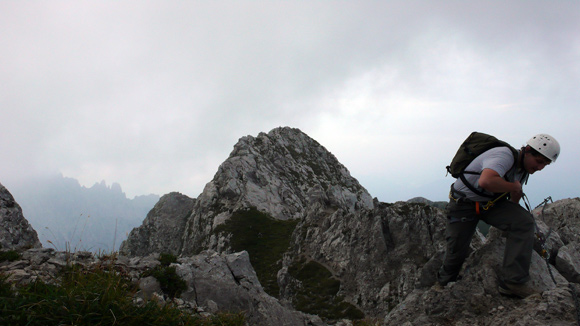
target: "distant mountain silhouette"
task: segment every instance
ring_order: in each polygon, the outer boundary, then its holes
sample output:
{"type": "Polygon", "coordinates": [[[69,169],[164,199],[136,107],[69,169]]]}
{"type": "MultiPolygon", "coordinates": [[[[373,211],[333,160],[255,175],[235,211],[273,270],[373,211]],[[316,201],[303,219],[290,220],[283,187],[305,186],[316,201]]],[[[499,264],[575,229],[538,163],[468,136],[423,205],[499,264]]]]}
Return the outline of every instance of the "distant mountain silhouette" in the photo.
{"type": "Polygon", "coordinates": [[[48,177],[26,180],[11,188],[12,193],[21,206],[25,217],[37,232],[43,247],[54,248],[60,250],[69,249],[73,250],[102,251],[109,252],[117,249],[131,229],[141,224],[149,211],[159,199],[158,195],[150,195],[138,196],[133,199],[128,199],[118,183],[113,183],[110,187],[103,181],[95,184],[89,188],[82,186],[76,179],[65,177],[61,175],[55,175],[48,177]]]}
{"type": "Polygon", "coordinates": [[[412,203],[421,203],[429,205],[435,207],[443,209],[445,209],[447,202],[445,201],[432,201],[427,199],[423,197],[415,197],[413,198],[408,200],[407,202],[412,203]]]}

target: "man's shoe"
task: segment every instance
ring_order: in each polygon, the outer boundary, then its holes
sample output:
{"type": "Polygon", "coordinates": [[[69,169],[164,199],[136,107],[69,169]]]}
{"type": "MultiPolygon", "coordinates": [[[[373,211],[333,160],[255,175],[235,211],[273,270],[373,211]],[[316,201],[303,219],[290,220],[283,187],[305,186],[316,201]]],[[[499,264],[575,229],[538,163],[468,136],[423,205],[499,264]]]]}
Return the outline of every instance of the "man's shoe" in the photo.
{"type": "Polygon", "coordinates": [[[518,284],[514,283],[507,283],[499,280],[498,292],[503,295],[508,296],[521,298],[522,299],[535,294],[539,294],[540,292],[530,287],[525,283],[518,284]]]}

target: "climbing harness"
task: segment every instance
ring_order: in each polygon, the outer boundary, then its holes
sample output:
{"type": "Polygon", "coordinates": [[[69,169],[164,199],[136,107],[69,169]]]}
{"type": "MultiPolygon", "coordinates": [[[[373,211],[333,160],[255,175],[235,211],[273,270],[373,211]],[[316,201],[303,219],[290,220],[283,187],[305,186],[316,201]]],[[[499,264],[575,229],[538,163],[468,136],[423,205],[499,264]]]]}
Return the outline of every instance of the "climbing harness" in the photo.
{"type": "Polygon", "coordinates": [[[476,214],[479,215],[481,214],[480,206],[482,206],[482,207],[481,208],[486,211],[493,207],[497,201],[508,194],[508,192],[506,192],[502,194],[494,199],[489,201],[483,205],[479,203],[481,202],[476,202],[475,206],[476,210],[476,214]]]}
{"type": "MultiPolygon", "coordinates": [[[[475,205],[476,214],[479,215],[481,214],[481,209],[485,210],[486,211],[493,207],[497,201],[508,194],[508,192],[505,192],[494,199],[489,201],[484,204],[481,203],[477,201],[473,202],[475,205]]],[[[454,197],[453,194],[453,187],[449,194],[449,198],[454,201],[458,203],[459,199],[454,197]]]]}
{"type": "MultiPolygon", "coordinates": [[[[546,236],[544,236],[539,230],[534,217],[534,223],[536,232],[536,236],[541,246],[541,250],[540,255],[545,259],[548,270],[552,280],[556,286],[557,283],[553,274],[549,261],[550,255],[548,249],[547,251],[546,242],[552,232],[552,228],[550,226],[546,236]]],[[[580,301],[576,290],[574,286],[569,281],[568,286],[572,296],[576,310],[576,320],[578,325],[580,326],[580,301]]],[[[549,197],[545,198],[544,201],[534,208],[534,210],[542,206],[541,215],[542,221],[545,222],[544,217],[544,211],[548,203],[549,202],[554,203],[550,195],[549,197]]],[[[526,195],[524,193],[523,198],[524,203],[531,215],[532,211],[530,208],[529,201],[526,195]]]]}
{"type": "Polygon", "coordinates": [[[509,192],[505,192],[493,200],[488,201],[483,207],[483,209],[487,211],[488,210],[495,205],[496,202],[501,198],[507,195],[508,193],[509,192]]]}

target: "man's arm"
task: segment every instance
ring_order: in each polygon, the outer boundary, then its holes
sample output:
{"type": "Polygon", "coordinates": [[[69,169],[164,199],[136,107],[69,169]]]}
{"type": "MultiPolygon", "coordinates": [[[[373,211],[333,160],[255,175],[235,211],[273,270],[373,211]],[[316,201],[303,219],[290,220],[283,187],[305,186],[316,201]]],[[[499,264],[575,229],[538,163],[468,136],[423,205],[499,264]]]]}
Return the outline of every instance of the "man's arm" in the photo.
{"type": "Polygon", "coordinates": [[[497,193],[501,193],[510,192],[510,198],[513,202],[518,203],[521,198],[523,194],[522,186],[519,181],[509,182],[504,179],[495,171],[491,169],[484,169],[481,174],[479,180],[479,186],[485,190],[490,192],[497,193]]]}

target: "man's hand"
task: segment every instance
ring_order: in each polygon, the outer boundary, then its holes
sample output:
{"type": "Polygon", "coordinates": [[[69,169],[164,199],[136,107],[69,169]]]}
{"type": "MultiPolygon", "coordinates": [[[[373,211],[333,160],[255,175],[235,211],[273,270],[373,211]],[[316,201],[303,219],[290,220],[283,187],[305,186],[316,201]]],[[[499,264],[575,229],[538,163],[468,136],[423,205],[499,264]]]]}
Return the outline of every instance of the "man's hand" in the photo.
{"type": "Polygon", "coordinates": [[[510,192],[510,200],[515,203],[518,203],[522,197],[523,195],[523,190],[520,181],[514,181],[513,184],[519,189],[510,192]]]}

